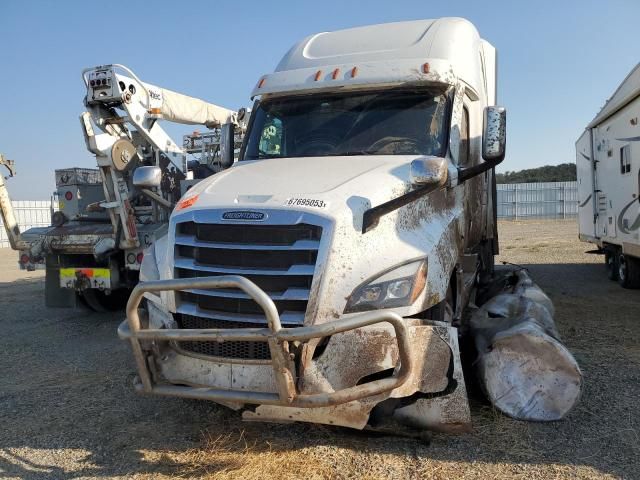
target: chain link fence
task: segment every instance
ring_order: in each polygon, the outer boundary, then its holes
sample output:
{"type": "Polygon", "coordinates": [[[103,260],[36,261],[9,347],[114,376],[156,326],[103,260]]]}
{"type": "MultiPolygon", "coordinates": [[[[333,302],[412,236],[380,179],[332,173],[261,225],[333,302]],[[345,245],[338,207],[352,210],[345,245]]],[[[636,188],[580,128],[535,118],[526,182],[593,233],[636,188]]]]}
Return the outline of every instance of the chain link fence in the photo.
{"type": "Polygon", "coordinates": [[[497,184],[497,218],[514,220],[528,218],[537,218],[560,219],[576,217],[578,202],[577,181],[565,182],[524,183],[516,184],[497,184]]]}
{"type": "MultiPolygon", "coordinates": [[[[15,216],[21,230],[24,231],[30,228],[47,226],[51,225],[52,205],[51,201],[12,201],[15,216]]],[[[4,226],[0,218],[0,247],[3,248],[10,246],[4,226]]]]}

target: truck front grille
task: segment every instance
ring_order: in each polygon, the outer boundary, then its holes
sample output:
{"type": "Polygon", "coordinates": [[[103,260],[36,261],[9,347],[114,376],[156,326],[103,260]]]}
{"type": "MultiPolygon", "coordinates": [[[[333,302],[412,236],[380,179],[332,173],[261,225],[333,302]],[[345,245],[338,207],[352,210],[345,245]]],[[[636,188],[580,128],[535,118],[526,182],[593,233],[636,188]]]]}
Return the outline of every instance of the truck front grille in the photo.
{"type": "MultiPolygon", "coordinates": [[[[238,359],[270,360],[270,351],[267,342],[241,341],[211,342],[202,342],[190,341],[188,342],[180,342],[180,348],[195,353],[208,356],[238,359]]],[[[180,328],[193,329],[199,329],[214,328],[218,329],[231,328],[245,328],[250,327],[259,328],[264,325],[253,324],[249,324],[242,322],[228,322],[188,315],[179,315],[178,322],[180,328]]]]}
{"type": "MultiPolygon", "coordinates": [[[[178,224],[176,235],[175,260],[175,278],[186,278],[228,275],[241,275],[254,282],[270,296],[277,308],[284,326],[302,325],[309,298],[322,230],[320,226],[305,224],[287,225],[217,224],[186,222],[178,224]]],[[[213,290],[190,290],[179,292],[177,305],[178,321],[182,328],[241,328],[264,327],[267,322],[262,309],[247,295],[237,289],[217,289],[213,290]]],[[[265,360],[271,358],[266,342],[182,342],[181,348],[200,354],[218,357],[265,360]]]]}

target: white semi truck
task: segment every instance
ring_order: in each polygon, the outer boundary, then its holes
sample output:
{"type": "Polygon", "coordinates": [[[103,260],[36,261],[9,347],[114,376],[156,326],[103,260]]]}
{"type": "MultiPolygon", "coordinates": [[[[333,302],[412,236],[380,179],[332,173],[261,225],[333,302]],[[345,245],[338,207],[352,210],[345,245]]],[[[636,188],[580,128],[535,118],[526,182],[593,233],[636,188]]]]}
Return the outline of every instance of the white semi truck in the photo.
{"type": "Polygon", "coordinates": [[[457,17],[367,26],[312,35],[293,45],[272,74],[261,76],[251,95],[255,100],[239,159],[232,167],[195,185],[178,203],[170,218],[168,234],[146,251],[141,268],[141,282],[133,291],[119,335],[131,343],[138,371],[136,386],[140,392],[211,400],[242,411],[245,419],[261,421],[301,421],[397,431],[401,426],[455,432],[470,428],[469,407],[457,339],[466,322],[463,312],[478,285],[490,276],[497,247],[494,168],[505,155],[505,109],[496,106],[496,51],[468,21],[457,17]]]}
{"type": "Polygon", "coordinates": [[[596,116],[588,125],[576,143],[576,158],[579,198],[578,213],[580,240],[597,245],[599,253],[603,253],[608,277],[619,282],[624,288],[640,288],[640,127],[637,122],[640,115],[640,65],[636,65],[596,116]]]}

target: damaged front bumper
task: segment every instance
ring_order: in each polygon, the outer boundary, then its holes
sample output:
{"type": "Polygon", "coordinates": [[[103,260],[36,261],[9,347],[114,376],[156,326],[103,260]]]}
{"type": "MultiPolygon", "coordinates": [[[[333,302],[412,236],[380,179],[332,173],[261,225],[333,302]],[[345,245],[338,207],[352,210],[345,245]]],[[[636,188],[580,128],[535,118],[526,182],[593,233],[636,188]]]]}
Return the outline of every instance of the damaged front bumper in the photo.
{"type": "Polygon", "coordinates": [[[393,401],[388,416],[399,422],[421,428],[450,431],[466,431],[470,425],[469,412],[458,349],[456,329],[447,325],[424,325],[388,311],[368,312],[317,325],[289,328],[282,327],[277,309],[269,296],[252,282],[241,276],[222,276],[218,277],[165,280],[141,283],[134,289],[127,306],[127,320],[120,325],[119,336],[131,342],[139,376],[135,386],[140,392],[210,400],[235,408],[250,404],[259,405],[244,412],[245,419],[267,421],[302,421],[340,425],[362,429],[367,425],[372,409],[386,400],[393,401]],[[208,288],[234,288],[242,290],[262,308],[267,320],[268,328],[205,329],[143,328],[137,310],[145,292],[208,288]],[[236,359],[207,359],[186,355],[179,347],[180,342],[206,342],[249,341],[267,342],[271,358],[263,363],[236,359]],[[321,353],[313,353],[320,340],[328,338],[321,353]],[[297,360],[293,351],[302,352],[297,360]]]}

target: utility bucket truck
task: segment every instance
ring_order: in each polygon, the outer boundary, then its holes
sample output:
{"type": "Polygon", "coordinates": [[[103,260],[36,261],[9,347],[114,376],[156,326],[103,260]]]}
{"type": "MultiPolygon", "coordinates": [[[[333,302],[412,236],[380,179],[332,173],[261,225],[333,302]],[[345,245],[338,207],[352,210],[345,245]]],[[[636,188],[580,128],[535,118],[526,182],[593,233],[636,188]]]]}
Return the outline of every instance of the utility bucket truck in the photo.
{"type": "MultiPolygon", "coordinates": [[[[0,185],[1,209],[12,247],[20,252],[20,264],[23,269],[46,268],[45,303],[49,306],[74,306],[78,297],[95,310],[123,308],[131,290],[137,283],[144,249],[151,245],[156,237],[165,235],[170,212],[182,194],[201,179],[227,167],[234,161],[233,151],[224,152],[219,149],[221,135],[241,136],[244,111],[238,113],[207,102],[143,82],[129,69],[120,65],[107,65],[84,69],[82,77],[86,88],[85,111],[79,118],[87,147],[96,157],[97,169],[76,168],[55,170],[58,210],[53,214],[52,226],[35,228],[19,233],[4,184],[0,185]],[[211,132],[186,136],[183,147],[174,142],[160,125],[160,120],[191,125],[202,125],[212,128],[211,132]]],[[[5,163],[12,175],[14,165],[5,163]]]]}
{"type": "Polygon", "coordinates": [[[588,125],[576,143],[576,158],[579,196],[578,215],[580,240],[598,245],[598,252],[603,253],[608,277],[619,282],[625,288],[640,288],[640,128],[638,121],[640,114],[640,63],[629,74],[596,116],[588,125]]]}
{"type": "Polygon", "coordinates": [[[138,371],[137,388],[140,392],[211,400],[243,412],[244,419],[258,421],[301,421],[397,431],[401,426],[455,432],[470,428],[469,408],[457,337],[466,324],[463,313],[478,284],[490,279],[497,247],[494,168],[505,156],[505,109],[496,105],[496,51],[466,19],[445,18],[369,26],[313,35],[292,46],[273,72],[260,78],[251,94],[255,100],[238,161],[230,168],[195,185],[179,201],[170,218],[168,233],[146,250],[141,269],[142,282],[133,290],[119,335],[131,343],[138,371]]]}

